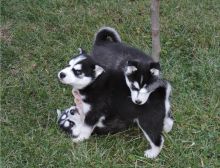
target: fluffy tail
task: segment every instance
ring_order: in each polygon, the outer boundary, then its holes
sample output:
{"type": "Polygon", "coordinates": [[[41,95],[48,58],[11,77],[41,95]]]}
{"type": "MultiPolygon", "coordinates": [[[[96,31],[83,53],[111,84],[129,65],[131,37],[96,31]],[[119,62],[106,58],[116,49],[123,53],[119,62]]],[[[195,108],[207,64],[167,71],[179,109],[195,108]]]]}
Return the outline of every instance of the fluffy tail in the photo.
{"type": "Polygon", "coordinates": [[[108,41],[117,42],[115,43],[121,42],[121,39],[118,33],[114,28],[108,27],[103,27],[95,34],[94,43],[95,44],[101,43],[103,42],[108,41]]]}

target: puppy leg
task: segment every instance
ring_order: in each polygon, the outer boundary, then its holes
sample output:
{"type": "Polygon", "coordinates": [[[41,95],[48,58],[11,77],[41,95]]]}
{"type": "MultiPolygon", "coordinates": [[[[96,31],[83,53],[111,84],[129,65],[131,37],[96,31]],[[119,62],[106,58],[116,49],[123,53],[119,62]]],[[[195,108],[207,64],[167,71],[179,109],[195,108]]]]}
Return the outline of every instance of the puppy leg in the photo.
{"type": "Polygon", "coordinates": [[[173,126],[174,121],[171,113],[170,106],[171,108],[169,97],[170,99],[171,90],[171,86],[168,82],[167,84],[166,91],[165,104],[165,108],[166,114],[164,119],[164,123],[163,130],[167,133],[171,131],[173,126]]]}
{"type": "Polygon", "coordinates": [[[163,136],[162,135],[161,131],[156,131],[151,127],[155,127],[154,126],[150,124],[146,124],[146,122],[139,121],[138,118],[136,121],[139,127],[142,131],[147,140],[149,141],[151,148],[145,151],[145,157],[150,158],[156,158],[160,152],[163,146],[164,140],[163,136]]]}
{"type": "Polygon", "coordinates": [[[88,113],[83,124],[82,125],[80,129],[80,132],[78,136],[72,139],[74,143],[75,142],[79,142],[84,140],[89,139],[89,138],[91,135],[94,129],[97,125],[101,126],[102,125],[102,121],[105,117],[98,115],[93,115],[93,113],[91,112],[89,113],[88,113]]]}
{"type": "Polygon", "coordinates": [[[172,117],[171,115],[170,117],[171,113],[170,115],[165,117],[164,120],[164,125],[163,130],[167,133],[171,131],[173,126],[174,121],[172,117]]]}
{"type": "Polygon", "coordinates": [[[79,134],[76,138],[72,138],[73,142],[80,142],[84,140],[89,139],[89,138],[92,133],[94,128],[93,127],[88,125],[84,123],[80,129],[80,133],[79,134]]]}

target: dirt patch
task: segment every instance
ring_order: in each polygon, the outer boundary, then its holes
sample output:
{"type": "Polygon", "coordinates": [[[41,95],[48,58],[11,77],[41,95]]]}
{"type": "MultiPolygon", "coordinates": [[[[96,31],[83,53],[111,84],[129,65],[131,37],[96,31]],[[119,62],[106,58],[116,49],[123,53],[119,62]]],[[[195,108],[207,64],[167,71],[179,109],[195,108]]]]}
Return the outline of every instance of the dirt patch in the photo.
{"type": "Polygon", "coordinates": [[[0,28],[0,37],[1,41],[8,43],[11,43],[12,39],[12,36],[10,32],[10,26],[12,25],[8,24],[5,24],[7,25],[1,25],[0,28]]]}

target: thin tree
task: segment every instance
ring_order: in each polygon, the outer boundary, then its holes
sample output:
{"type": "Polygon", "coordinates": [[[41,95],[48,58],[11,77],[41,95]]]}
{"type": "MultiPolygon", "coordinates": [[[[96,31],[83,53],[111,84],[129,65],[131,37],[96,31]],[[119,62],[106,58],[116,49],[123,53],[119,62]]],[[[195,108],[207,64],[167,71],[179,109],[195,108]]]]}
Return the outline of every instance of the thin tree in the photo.
{"type": "Polygon", "coordinates": [[[152,56],[154,60],[154,61],[159,62],[160,58],[161,47],[160,46],[160,38],[159,33],[160,29],[159,20],[159,10],[160,0],[151,0],[151,21],[152,37],[152,56]]]}

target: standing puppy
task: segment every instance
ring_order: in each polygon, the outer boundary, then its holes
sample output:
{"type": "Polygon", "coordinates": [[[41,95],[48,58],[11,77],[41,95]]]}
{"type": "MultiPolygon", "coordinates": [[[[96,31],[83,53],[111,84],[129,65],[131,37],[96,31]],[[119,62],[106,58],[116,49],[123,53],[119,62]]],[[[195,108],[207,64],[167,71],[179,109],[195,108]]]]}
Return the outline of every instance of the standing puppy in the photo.
{"type": "Polygon", "coordinates": [[[134,104],[141,105],[145,104],[147,102],[150,95],[158,86],[166,88],[166,104],[165,102],[166,114],[164,120],[164,131],[167,132],[171,131],[173,124],[173,119],[170,110],[170,105],[169,98],[171,90],[171,85],[167,82],[163,82],[160,78],[160,67],[159,63],[153,61],[152,57],[147,55],[141,51],[133,47],[131,47],[121,42],[121,38],[116,30],[110,27],[103,27],[97,32],[95,36],[93,48],[91,56],[103,67],[106,69],[123,71],[126,83],[130,91],[131,99],[134,104]]]}

